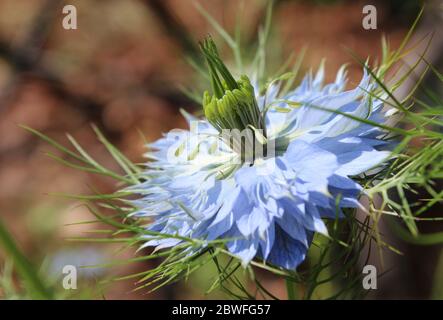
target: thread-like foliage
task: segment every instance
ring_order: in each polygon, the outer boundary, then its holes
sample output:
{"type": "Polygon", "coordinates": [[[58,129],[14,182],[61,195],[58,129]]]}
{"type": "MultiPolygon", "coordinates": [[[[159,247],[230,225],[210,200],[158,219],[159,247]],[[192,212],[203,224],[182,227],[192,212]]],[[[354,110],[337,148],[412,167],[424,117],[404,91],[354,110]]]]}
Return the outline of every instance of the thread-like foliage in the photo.
{"type": "MultiPolygon", "coordinates": [[[[386,132],[386,139],[398,141],[392,161],[383,170],[355,178],[365,190],[362,200],[366,205],[361,215],[354,209],[346,209],[344,219],[329,220],[328,224],[329,236],[315,235],[307,261],[296,271],[290,271],[275,267],[259,260],[253,260],[244,270],[240,261],[225,248],[224,243],[230,239],[210,241],[192,239],[173,234],[158,233],[146,230],[144,226],[149,220],[134,219],[131,215],[136,210],[128,199],[129,193],[121,191],[109,194],[75,195],[63,195],[82,201],[99,222],[109,226],[108,232],[100,231],[97,236],[72,240],[122,244],[122,250],[131,247],[139,248],[146,236],[153,238],[177,238],[183,241],[177,246],[146,254],[139,250],[139,256],[107,265],[145,261],[160,258],[161,262],[153,268],[136,274],[124,275],[111,280],[115,281],[133,278],[137,280],[136,290],[155,290],[167,285],[192,277],[194,272],[210,265],[217,274],[207,286],[207,294],[219,288],[231,297],[239,299],[276,298],[258,279],[256,271],[261,269],[286,279],[288,298],[315,299],[362,298],[366,293],[361,287],[361,272],[357,265],[369,258],[363,255],[364,249],[375,242],[381,255],[385,249],[400,253],[384,240],[378,229],[380,221],[387,221],[397,235],[405,241],[422,245],[443,244],[443,233],[420,234],[416,222],[422,220],[440,220],[421,217],[443,200],[443,191],[438,189],[438,184],[443,178],[443,100],[429,90],[425,90],[431,103],[419,100],[411,94],[401,99],[396,97],[396,89],[408,78],[408,74],[394,83],[389,83],[385,77],[401,60],[407,52],[406,48],[418,21],[419,16],[404,41],[396,51],[390,51],[387,42],[383,40],[383,59],[378,66],[370,67],[367,63],[356,58],[367,71],[376,85],[369,95],[381,101],[395,110],[396,123],[392,125],[381,124],[317,106],[310,107],[330,112],[335,112],[360,122],[378,127],[386,132]],[[412,202],[408,196],[419,191],[426,191],[428,197],[412,202]],[[410,141],[421,141],[418,148],[410,141]]],[[[142,167],[131,162],[94,127],[97,137],[120,167],[120,172],[111,171],[90,156],[73,137],[67,136],[73,148],[68,148],[32,128],[23,127],[63,153],[65,158],[48,152],[51,158],[71,168],[105,176],[115,179],[119,191],[125,186],[135,186],[146,179],[142,167]]],[[[280,83],[280,97],[290,90],[298,79],[297,74],[302,62],[302,53],[291,68],[289,62],[273,77],[266,77],[266,49],[271,27],[272,6],[268,8],[267,21],[259,34],[257,54],[252,60],[253,70],[257,70],[260,90],[265,93],[272,84],[280,83]]],[[[239,72],[243,71],[245,64],[239,42],[228,34],[199,4],[198,9],[232,50],[239,72]]],[[[29,272],[24,272],[31,286],[39,285],[38,279],[29,278],[29,272]]],[[[429,65],[428,70],[434,74],[443,82],[443,75],[429,65]]],[[[289,106],[298,107],[299,101],[285,101],[289,106]]],[[[4,274],[8,274],[11,266],[7,265],[4,274]]],[[[20,259],[15,259],[22,269],[20,259]]],[[[265,110],[276,106],[267,105],[265,110]]]]}

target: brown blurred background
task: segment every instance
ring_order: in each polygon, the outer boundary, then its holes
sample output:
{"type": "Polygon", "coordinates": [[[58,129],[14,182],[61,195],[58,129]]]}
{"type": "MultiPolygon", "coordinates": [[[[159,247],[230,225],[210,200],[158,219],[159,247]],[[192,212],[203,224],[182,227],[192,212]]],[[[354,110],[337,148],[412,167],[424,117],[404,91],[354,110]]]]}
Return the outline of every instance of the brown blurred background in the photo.
{"type": "MultiPolygon", "coordinates": [[[[68,144],[64,133],[70,133],[96,158],[109,167],[118,170],[117,166],[96,139],[90,125],[95,123],[114,144],[133,161],[141,162],[145,150],[140,132],[150,141],[160,137],[161,133],[185,125],[178,109],[197,111],[200,107],[180,91],[179,86],[199,81],[183,56],[198,56],[196,43],[208,33],[218,36],[189,0],[76,0],[0,0],[0,218],[6,223],[22,248],[33,261],[64,261],[81,257],[89,261],[102,261],[112,254],[112,248],[64,241],[67,237],[85,235],[90,225],[66,226],[71,223],[91,219],[86,209],[76,206],[76,202],[49,195],[53,192],[82,194],[91,192],[92,187],[107,193],[116,189],[113,181],[67,168],[44,155],[52,147],[17,126],[23,124],[41,131],[55,140],[68,144]],[[62,29],[62,7],[67,4],[76,5],[78,17],[78,30],[62,29]]],[[[372,62],[380,57],[381,36],[386,35],[394,49],[400,43],[420,9],[419,1],[326,1],[275,1],[272,40],[282,45],[282,50],[275,48],[275,54],[285,57],[306,47],[308,51],[303,66],[304,71],[318,66],[322,58],[326,58],[327,80],[332,80],[341,64],[349,63],[350,85],[358,83],[362,70],[345,48],[349,48],[362,58],[370,57],[372,62]],[[374,4],[378,10],[378,30],[362,29],[362,9],[365,4],[374,4]]],[[[397,261],[403,272],[395,283],[380,283],[379,288],[372,296],[379,298],[418,298],[443,297],[434,277],[437,273],[440,248],[411,248],[410,254],[397,261]]],[[[199,3],[231,33],[235,27],[237,11],[242,9],[241,18],[244,44],[249,51],[257,40],[257,29],[264,19],[266,1],[254,0],[237,1],[207,0],[199,3]]],[[[125,281],[111,286],[101,295],[108,299],[161,298],[201,298],[204,288],[204,277],[148,295],[133,293],[133,281],[125,281]]],[[[442,28],[441,15],[436,13],[441,1],[431,1],[419,28],[425,34],[442,28]]],[[[285,297],[282,281],[269,276],[264,276],[267,284],[276,295],[285,297]]],[[[148,265],[140,264],[134,266],[102,270],[97,272],[119,274],[144,270],[148,265]]],[[[440,38],[436,37],[431,61],[441,67],[443,52],[440,38]]],[[[0,251],[0,269],[2,265],[2,255],[0,251]]]]}

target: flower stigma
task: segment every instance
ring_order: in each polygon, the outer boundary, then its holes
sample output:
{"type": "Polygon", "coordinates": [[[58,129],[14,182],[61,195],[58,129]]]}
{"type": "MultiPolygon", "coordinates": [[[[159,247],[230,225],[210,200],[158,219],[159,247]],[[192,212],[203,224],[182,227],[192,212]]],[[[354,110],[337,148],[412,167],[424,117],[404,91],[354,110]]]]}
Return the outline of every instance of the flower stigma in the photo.
{"type": "Polygon", "coordinates": [[[207,37],[200,45],[208,67],[212,90],[212,94],[207,91],[204,92],[203,99],[203,107],[205,116],[210,123],[218,130],[223,141],[227,143],[231,148],[241,156],[241,160],[243,164],[253,165],[255,159],[262,158],[267,151],[267,143],[265,122],[263,114],[258,105],[255,95],[254,88],[249,78],[245,75],[241,75],[238,81],[235,79],[221,59],[216,46],[211,37],[207,37]]]}

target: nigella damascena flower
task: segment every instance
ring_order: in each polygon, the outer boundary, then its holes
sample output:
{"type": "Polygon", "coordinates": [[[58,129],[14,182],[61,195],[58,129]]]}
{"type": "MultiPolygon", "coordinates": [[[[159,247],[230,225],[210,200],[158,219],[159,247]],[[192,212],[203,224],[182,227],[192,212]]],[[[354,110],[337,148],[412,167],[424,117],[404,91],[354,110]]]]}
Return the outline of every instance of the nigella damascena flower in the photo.
{"type": "MultiPolygon", "coordinates": [[[[323,66],[313,78],[309,73],[297,88],[278,98],[279,85],[271,85],[263,96],[245,75],[236,81],[219,57],[214,44],[210,38],[201,45],[209,70],[213,94],[206,92],[203,99],[203,106],[206,119],[198,119],[186,114],[190,126],[189,130],[174,130],[149,146],[151,150],[147,155],[150,161],[145,172],[146,181],[130,189],[142,197],[133,202],[137,207],[136,216],[150,217],[152,222],[147,228],[159,233],[203,240],[226,239],[225,247],[246,264],[255,258],[286,269],[294,269],[304,260],[315,232],[328,234],[323,219],[334,219],[343,215],[342,208],[356,208],[363,189],[353,178],[383,163],[389,156],[390,152],[381,150],[386,144],[380,129],[355,119],[360,118],[378,122],[383,122],[382,102],[370,96],[372,85],[367,73],[354,90],[345,91],[346,75],[344,67],[338,72],[335,82],[323,86],[323,66]]],[[[146,237],[145,246],[153,246],[159,249],[178,245],[182,240],[178,237],[153,237],[146,237]]]]}

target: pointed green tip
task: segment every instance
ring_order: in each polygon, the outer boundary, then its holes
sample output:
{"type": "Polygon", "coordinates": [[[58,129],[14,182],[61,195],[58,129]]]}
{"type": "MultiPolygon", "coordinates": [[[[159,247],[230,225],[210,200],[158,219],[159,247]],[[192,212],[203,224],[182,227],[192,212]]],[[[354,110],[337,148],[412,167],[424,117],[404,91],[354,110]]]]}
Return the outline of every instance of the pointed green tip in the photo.
{"type": "Polygon", "coordinates": [[[208,66],[212,89],[214,94],[219,98],[221,98],[226,90],[233,90],[238,88],[238,84],[220,57],[217,47],[211,36],[209,36],[200,43],[200,47],[205,58],[208,66]]]}

